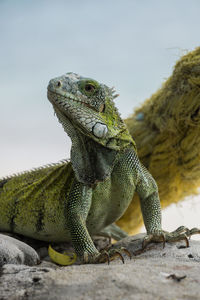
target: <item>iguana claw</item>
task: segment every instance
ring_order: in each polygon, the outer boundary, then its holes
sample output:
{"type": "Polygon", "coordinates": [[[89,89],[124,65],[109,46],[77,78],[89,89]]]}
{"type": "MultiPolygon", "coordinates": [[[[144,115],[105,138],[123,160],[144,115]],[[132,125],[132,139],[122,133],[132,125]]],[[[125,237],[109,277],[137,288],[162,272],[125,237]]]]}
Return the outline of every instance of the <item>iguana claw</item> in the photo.
{"type": "Polygon", "coordinates": [[[99,254],[98,255],[90,256],[85,254],[84,257],[84,262],[87,263],[103,263],[107,262],[109,264],[111,263],[109,262],[117,258],[121,258],[119,259],[123,262],[122,263],[126,262],[124,260],[123,254],[126,254],[131,260],[131,254],[126,248],[122,247],[119,249],[113,249],[115,248],[105,249],[101,250],[99,254]]]}
{"type": "Polygon", "coordinates": [[[163,249],[165,246],[165,242],[175,242],[183,240],[185,240],[186,244],[186,247],[189,247],[189,239],[192,235],[196,234],[200,234],[200,229],[196,228],[192,228],[191,230],[184,226],[180,226],[174,231],[170,233],[170,232],[165,231],[161,231],[157,233],[149,234],[143,239],[142,248],[142,249],[146,248],[149,243],[154,242],[163,242],[163,249]]]}
{"type": "Polygon", "coordinates": [[[105,259],[105,252],[108,256],[106,258],[108,259],[106,260],[102,260],[103,257],[99,257],[99,262],[105,262],[107,261],[109,265],[110,261],[111,261],[117,258],[121,258],[120,259],[124,265],[125,260],[124,262],[124,259],[123,254],[126,254],[131,260],[131,254],[126,248],[122,247],[119,249],[111,248],[108,250],[103,250],[100,255],[103,255],[105,259]]]}

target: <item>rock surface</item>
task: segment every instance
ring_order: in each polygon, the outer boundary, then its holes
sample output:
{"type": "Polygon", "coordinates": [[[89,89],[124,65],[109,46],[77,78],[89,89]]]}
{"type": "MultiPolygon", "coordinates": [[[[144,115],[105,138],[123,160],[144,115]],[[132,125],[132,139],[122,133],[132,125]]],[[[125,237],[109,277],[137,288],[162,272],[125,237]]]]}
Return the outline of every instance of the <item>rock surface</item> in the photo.
{"type": "Polygon", "coordinates": [[[21,265],[6,264],[0,270],[0,300],[13,299],[33,299],[44,300],[42,299],[77,300],[100,300],[121,299],[126,300],[133,299],[140,300],[162,299],[191,300],[200,299],[200,274],[199,270],[200,264],[200,242],[191,240],[189,248],[185,248],[184,242],[171,244],[167,243],[164,250],[161,244],[150,244],[147,251],[138,251],[141,247],[142,237],[145,236],[141,234],[136,236],[126,238],[114,245],[124,246],[131,252],[136,254],[131,261],[127,256],[124,264],[119,260],[112,261],[109,265],[105,264],[93,265],[74,265],[66,267],[59,267],[49,261],[43,260],[40,265],[32,267],[21,265]]]}
{"type": "Polygon", "coordinates": [[[0,234],[0,267],[1,267],[5,264],[24,264],[32,266],[33,265],[38,264],[40,260],[38,255],[36,251],[33,248],[26,244],[16,239],[6,235],[2,234],[0,234]]]}

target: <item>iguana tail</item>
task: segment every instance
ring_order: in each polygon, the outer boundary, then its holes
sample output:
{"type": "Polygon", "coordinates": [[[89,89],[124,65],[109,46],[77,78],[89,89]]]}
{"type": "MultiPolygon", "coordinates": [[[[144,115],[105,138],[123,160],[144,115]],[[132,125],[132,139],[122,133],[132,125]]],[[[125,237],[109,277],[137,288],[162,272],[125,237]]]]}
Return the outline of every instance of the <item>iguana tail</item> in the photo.
{"type": "MultiPolygon", "coordinates": [[[[155,179],[158,185],[162,208],[164,208],[172,203],[176,203],[190,195],[196,194],[200,185],[200,92],[200,46],[198,48],[184,56],[176,63],[172,76],[170,76],[159,90],[143,103],[141,107],[135,110],[132,116],[125,120],[131,134],[136,142],[139,157],[142,162],[148,169],[155,179]]],[[[118,224],[125,230],[131,232],[137,231],[142,226],[142,218],[140,212],[139,202],[136,196],[135,196],[129,208],[118,224]]]]}

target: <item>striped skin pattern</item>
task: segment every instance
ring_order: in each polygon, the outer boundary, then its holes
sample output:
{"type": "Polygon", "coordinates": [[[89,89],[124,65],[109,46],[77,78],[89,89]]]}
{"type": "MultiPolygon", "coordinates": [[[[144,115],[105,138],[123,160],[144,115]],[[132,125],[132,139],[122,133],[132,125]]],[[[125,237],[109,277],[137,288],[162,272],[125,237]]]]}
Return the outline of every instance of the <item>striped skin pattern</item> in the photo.
{"type": "Polygon", "coordinates": [[[124,213],[128,207],[135,191],[139,194],[143,217],[147,232],[146,242],[153,241],[162,241],[164,235],[166,240],[173,241],[184,238],[187,231],[181,232],[167,233],[161,230],[161,210],[157,186],[154,180],[147,170],[142,166],[137,156],[135,144],[117,110],[113,101],[116,95],[114,90],[92,79],[82,77],[74,73],[68,73],[50,81],[48,87],[48,97],[60,122],[72,141],[71,157],[70,161],[64,161],[30,171],[4,178],[0,182],[0,231],[13,232],[43,241],[56,242],[72,241],[76,253],[84,263],[97,263],[106,261],[108,255],[115,257],[115,250],[99,253],[95,247],[91,237],[99,234],[112,237],[118,240],[126,236],[124,232],[114,224],[124,213]]]}
{"type": "Polygon", "coordinates": [[[60,235],[64,225],[65,216],[63,215],[64,209],[63,199],[70,188],[73,177],[73,173],[70,162],[64,162],[60,164],[46,167],[9,178],[5,180],[0,189],[0,206],[1,210],[0,225],[1,231],[20,233],[36,239],[51,240],[51,236],[55,236],[57,240],[61,239],[60,235]],[[46,229],[48,226],[49,230],[46,229]]]}

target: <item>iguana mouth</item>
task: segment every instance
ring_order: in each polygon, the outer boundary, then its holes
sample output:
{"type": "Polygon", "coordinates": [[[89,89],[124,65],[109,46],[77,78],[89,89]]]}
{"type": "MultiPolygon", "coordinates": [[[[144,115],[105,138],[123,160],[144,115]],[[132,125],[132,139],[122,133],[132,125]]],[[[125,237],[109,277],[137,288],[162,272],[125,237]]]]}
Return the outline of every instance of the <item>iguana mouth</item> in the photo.
{"type": "MultiPolygon", "coordinates": [[[[60,102],[59,103],[59,99],[61,100],[72,101],[76,102],[85,106],[95,111],[93,107],[92,107],[83,99],[80,100],[73,95],[73,94],[66,92],[66,95],[63,95],[54,91],[48,89],[47,96],[51,103],[56,105],[56,102],[64,107],[64,104],[60,102]],[[52,98],[57,100],[56,101],[55,103],[53,99],[52,101],[52,98]]],[[[103,106],[101,111],[105,110],[103,106]]]]}
{"type": "MultiPolygon", "coordinates": [[[[73,95],[73,94],[66,92],[64,94],[60,93],[58,93],[55,91],[50,90],[48,89],[47,95],[49,100],[55,104],[54,100],[52,100],[52,98],[55,99],[55,98],[58,99],[67,100],[71,100],[75,101],[79,103],[83,103],[86,104],[86,103],[80,100],[73,95]]],[[[57,101],[58,103],[60,102],[58,101],[57,101]]]]}

